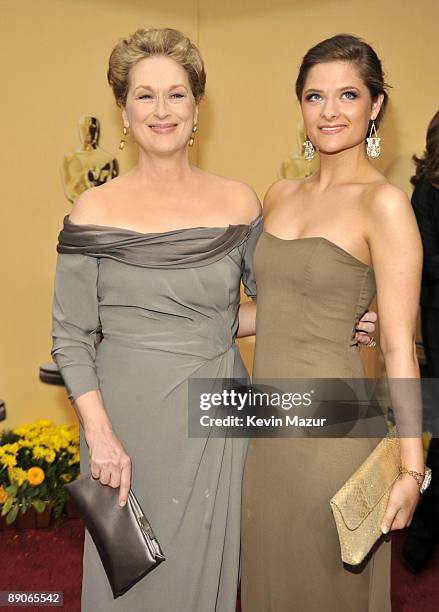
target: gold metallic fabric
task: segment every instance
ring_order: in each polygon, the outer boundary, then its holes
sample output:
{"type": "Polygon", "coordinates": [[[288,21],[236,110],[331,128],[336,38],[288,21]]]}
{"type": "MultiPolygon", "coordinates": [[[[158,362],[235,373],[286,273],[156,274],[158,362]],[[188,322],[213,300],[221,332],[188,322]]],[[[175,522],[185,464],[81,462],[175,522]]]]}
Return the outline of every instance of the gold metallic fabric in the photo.
{"type": "Polygon", "coordinates": [[[357,565],[361,563],[372,547],[382,534],[380,529],[392,486],[399,476],[400,462],[400,451],[399,440],[393,431],[379,443],[368,457],[333,497],[330,502],[338,532],[343,562],[353,565],[357,565]]]}

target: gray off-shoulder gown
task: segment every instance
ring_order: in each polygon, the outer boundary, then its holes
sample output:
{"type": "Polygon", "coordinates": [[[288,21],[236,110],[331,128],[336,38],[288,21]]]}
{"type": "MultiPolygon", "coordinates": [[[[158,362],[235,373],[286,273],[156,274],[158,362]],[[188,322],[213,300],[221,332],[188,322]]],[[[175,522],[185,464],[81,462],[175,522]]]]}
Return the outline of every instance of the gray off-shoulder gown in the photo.
{"type": "MultiPolygon", "coordinates": [[[[114,429],[132,460],[132,487],[162,546],[167,560],[124,595],[114,600],[98,554],[87,531],[85,537],[82,612],[234,612],[239,570],[241,487],[246,445],[243,439],[189,438],[187,427],[187,382],[190,377],[248,377],[235,344],[241,278],[247,295],[255,296],[255,284],[251,265],[253,249],[261,228],[260,216],[249,225],[238,225],[225,228],[197,228],[148,234],[106,226],[73,224],[66,216],[59,240],[53,311],[53,356],[61,371],[71,400],[90,390],[100,389],[105,407],[114,429]],[[103,340],[95,347],[96,335],[102,327],[103,340]]],[[[89,454],[81,426],[81,474],[89,473],[89,454]]]]}

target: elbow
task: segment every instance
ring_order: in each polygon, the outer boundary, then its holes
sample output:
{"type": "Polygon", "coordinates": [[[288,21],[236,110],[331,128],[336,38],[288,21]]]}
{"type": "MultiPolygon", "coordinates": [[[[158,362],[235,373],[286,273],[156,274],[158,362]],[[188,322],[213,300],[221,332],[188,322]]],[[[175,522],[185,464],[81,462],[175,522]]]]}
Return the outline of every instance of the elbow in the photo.
{"type": "Polygon", "coordinates": [[[417,352],[415,339],[414,337],[406,338],[397,338],[389,339],[381,336],[380,341],[380,345],[383,356],[386,361],[396,356],[405,358],[417,363],[417,352]]]}

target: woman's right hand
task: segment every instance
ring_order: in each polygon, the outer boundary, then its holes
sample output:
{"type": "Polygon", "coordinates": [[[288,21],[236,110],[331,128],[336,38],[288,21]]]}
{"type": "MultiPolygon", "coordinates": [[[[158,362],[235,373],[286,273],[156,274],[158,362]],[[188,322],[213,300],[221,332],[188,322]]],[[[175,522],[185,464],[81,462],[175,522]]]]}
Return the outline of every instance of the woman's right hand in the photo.
{"type": "Polygon", "coordinates": [[[120,441],[111,428],[103,428],[92,432],[92,433],[85,431],[85,437],[89,448],[90,458],[90,467],[92,476],[100,481],[104,485],[108,485],[114,488],[120,487],[119,496],[119,505],[124,506],[127,502],[131,481],[131,460],[120,441]]]}

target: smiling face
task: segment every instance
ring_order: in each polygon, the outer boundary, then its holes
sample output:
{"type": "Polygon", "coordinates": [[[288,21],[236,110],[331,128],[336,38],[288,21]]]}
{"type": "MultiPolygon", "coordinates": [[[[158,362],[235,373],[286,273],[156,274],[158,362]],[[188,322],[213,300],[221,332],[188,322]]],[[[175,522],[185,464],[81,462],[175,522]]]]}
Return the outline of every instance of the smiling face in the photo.
{"type": "Polygon", "coordinates": [[[310,69],[305,82],[301,101],[301,105],[305,128],[308,137],[321,154],[333,154],[359,145],[365,141],[370,120],[377,118],[383,99],[381,94],[377,100],[372,100],[369,90],[363,81],[355,64],[351,62],[337,61],[318,63],[310,69]]]}
{"type": "Polygon", "coordinates": [[[155,56],[140,60],[130,71],[130,82],[125,106],[122,112],[124,125],[130,128],[132,136],[143,150],[160,154],[169,154],[182,149],[186,146],[191,136],[193,127],[197,120],[198,112],[198,106],[192,93],[187,73],[183,67],[171,58],[163,56],[155,56]]]}

